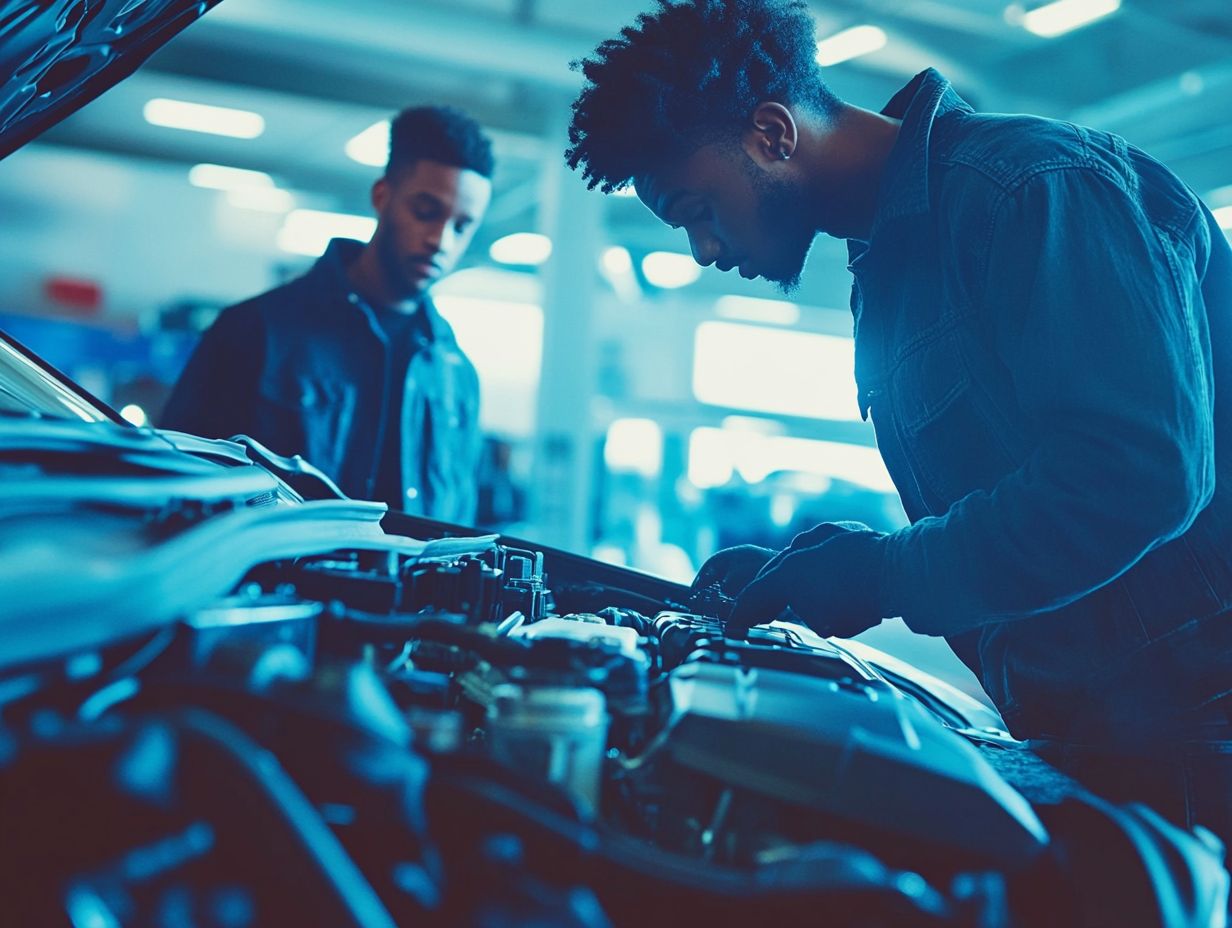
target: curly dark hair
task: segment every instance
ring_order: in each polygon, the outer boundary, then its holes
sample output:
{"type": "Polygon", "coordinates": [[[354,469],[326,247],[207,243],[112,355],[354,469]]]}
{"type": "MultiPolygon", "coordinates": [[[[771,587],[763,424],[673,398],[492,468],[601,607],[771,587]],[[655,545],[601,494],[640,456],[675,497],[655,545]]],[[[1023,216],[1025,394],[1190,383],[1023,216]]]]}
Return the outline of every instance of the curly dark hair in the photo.
{"type": "Polygon", "coordinates": [[[639,15],[635,25],[621,30],[621,37],[600,43],[594,57],[572,63],[573,69],[582,71],[588,82],[574,104],[566,160],[574,170],[581,166],[589,189],[598,186],[605,194],[628,185],[634,178],[713,141],[738,138],[758,103],[769,100],[787,105],[805,104],[824,115],[834,111],[839,101],[822,80],[816,56],[815,24],[804,0],[658,0],[659,10],[639,15]]]}
{"type": "Polygon", "coordinates": [[[491,141],[476,121],[458,109],[446,106],[423,106],[404,109],[393,119],[390,131],[390,150],[386,176],[390,176],[424,159],[474,171],[487,178],[492,176],[494,165],[491,141]]]}

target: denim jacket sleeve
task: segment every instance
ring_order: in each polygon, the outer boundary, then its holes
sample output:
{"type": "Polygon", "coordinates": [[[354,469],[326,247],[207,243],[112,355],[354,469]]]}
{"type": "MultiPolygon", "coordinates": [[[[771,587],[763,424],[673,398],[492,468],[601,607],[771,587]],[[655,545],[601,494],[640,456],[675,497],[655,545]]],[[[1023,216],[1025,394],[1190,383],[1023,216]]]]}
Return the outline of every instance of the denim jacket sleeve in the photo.
{"type": "Polygon", "coordinates": [[[263,332],[256,315],[243,305],[226,309],[203,335],[177,381],[160,418],[159,426],[211,438],[225,438],[252,431],[251,410],[256,397],[257,383],[264,350],[263,332]]]}
{"type": "Polygon", "coordinates": [[[913,629],[930,634],[949,634],[1063,607],[1118,577],[1150,550],[1183,533],[1209,501],[1215,485],[1209,331],[1199,284],[1210,241],[1194,197],[1164,218],[1119,180],[1091,168],[1068,166],[1044,170],[1002,194],[980,227],[990,230],[986,240],[966,248],[983,267],[973,287],[977,314],[984,314],[1000,361],[1009,372],[1018,409],[1037,437],[1027,459],[990,489],[963,496],[942,516],[925,518],[890,537],[882,571],[887,614],[901,614],[913,629]]]}

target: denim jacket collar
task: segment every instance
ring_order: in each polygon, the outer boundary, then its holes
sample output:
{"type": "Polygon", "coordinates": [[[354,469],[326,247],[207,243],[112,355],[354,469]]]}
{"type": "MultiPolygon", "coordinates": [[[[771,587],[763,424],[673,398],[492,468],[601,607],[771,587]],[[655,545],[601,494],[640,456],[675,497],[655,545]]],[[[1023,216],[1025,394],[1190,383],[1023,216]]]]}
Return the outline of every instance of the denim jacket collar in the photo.
{"type": "MultiPolygon", "coordinates": [[[[362,242],[343,238],[333,238],[322,255],[305,276],[312,281],[316,290],[324,295],[328,306],[357,304],[363,300],[352,299],[355,294],[347,272],[348,265],[357,258],[365,246],[362,242]]],[[[434,341],[452,344],[455,340],[451,329],[438,312],[430,296],[425,294],[422,300],[422,308],[429,323],[434,341]]]]}
{"type": "Polygon", "coordinates": [[[887,161],[873,227],[873,233],[892,220],[927,213],[930,207],[929,186],[929,145],[933,124],[938,117],[955,110],[971,111],[971,107],[954,91],[949,81],[938,72],[930,68],[920,73],[898,92],[882,110],[882,114],[902,121],[898,137],[887,161]]]}

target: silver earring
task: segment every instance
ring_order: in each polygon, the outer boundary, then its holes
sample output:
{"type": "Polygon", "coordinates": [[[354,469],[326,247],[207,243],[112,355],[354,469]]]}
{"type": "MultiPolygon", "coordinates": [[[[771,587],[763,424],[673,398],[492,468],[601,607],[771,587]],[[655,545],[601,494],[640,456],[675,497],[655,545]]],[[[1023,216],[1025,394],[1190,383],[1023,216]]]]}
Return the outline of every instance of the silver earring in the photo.
{"type": "Polygon", "coordinates": [[[780,159],[785,161],[789,159],[790,155],[786,148],[780,148],[779,153],[780,159]]]}

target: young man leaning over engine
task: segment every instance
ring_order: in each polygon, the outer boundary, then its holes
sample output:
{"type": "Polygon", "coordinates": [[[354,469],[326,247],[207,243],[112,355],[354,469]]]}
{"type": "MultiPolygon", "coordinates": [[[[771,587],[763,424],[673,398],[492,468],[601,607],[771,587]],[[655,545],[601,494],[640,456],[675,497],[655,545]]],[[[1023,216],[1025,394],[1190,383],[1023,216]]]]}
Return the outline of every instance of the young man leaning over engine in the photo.
{"type": "Polygon", "coordinates": [[[1226,716],[1232,669],[1232,250],[1208,209],[1172,172],[1116,135],[1039,117],[977,114],[936,70],[921,72],[877,113],[836,98],[821,78],[809,8],[798,0],[664,0],[581,65],[587,82],[575,105],[567,160],[605,193],[629,186],[662,221],[686,232],[696,261],[794,287],[819,232],[848,240],[859,407],[874,420],[879,448],[913,524],[889,535],[844,523],[818,525],[780,553],[744,547],[722,551],[705,564],[696,581],[740,593],[732,623],[737,629],[772,619],[786,607],[822,634],[851,636],[897,614],[916,632],[943,636],[980,678],[1016,736],[1035,740],[1056,763],[1114,800],[1145,800],[1184,824],[1201,823],[1232,839],[1232,730],[1226,716]]]}

